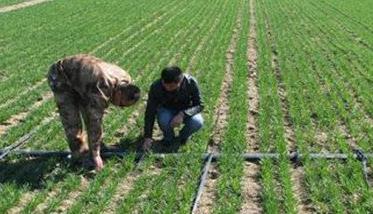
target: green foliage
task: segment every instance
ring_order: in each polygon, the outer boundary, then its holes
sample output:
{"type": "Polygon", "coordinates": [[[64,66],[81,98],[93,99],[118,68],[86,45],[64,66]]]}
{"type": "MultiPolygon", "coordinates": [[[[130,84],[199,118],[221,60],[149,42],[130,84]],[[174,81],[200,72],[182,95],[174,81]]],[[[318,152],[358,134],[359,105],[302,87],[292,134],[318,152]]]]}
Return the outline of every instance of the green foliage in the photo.
{"type": "MultiPolygon", "coordinates": [[[[204,128],[179,150],[184,154],[179,158],[172,157],[157,162],[150,156],[137,168],[132,154],[123,160],[111,159],[107,161],[105,169],[93,177],[58,160],[44,161],[15,158],[0,162],[0,212],[4,213],[19,205],[22,213],[34,213],[41,204],[45,205],[43,213],[58,212],[70,195],[80,189],[68,212],[101,213],[109,207],[120,184],[129,176],[138,175],[128,192],[116,203],[113,211],[120,213],[189,213],[203,165],[199,155],[205,152],[214,129],[214,114],[218,103],[226,67],[226,53],[236,26],[237,17],[241,17],[241,26],[237,32],[231,87],[229,93],[229,107],[227,123],[219,149],[223,154],[217,165],[218,172],[216,200],[211,208],[214,213],[238,213],[243,203],[242,190],[243,162],[238,155],[247,150],[246,133],[249,100],[247,95],[249,19],[249,0],[175,1],[170,0],[108,1],[75,1],[59,0],[0,15],[0,123],[4,123],[12,117],[25,113],[25,118],[0,136],[0,147],[9,146],[37,128],[36,133],[26,143],[28,149],[63,150],[68,148],[61,123],[57,117],[45,124],[41,122],[52,117],[56,110],[53,99],[43,100],[37,108],[33,105],[49,92],[45,77],[49,65],[61,57],[84,52],[92,54],[121,66],[133,76],[145,96],[150,84],[159,77],[160,70],[166,65],[175,64],[197,77],[205,100],[204,128]],[[87,187],[81,186],[82,179],[88,179],[87,187]],[[27,194],[33,196],[28,200],[20,200],[27,194]]],[[[286,158],[289,146],[284,123],[291,122],[297,149],[304,154],[323,151],[351,153],[350,142],[354,141],[367,152],[372,152],[373,129],[372,62],[371,9],[372,1],[334,0],[255,0],[257,61],[257,84],[259,95],[258,134],[260,151],[281,153],[277,161],[266,159],[260,162],[261,207],[264,213],[298,213],[298,202],[293,190],[292,165],[286,158]],[[281,98],[280,88],[286,92],[281,98]]],[[[366,186],[359,162],[350,157],[346,162],[317,161],[306,158],[301,166],[304,173],[301,183],[306,191],[306,200],[316,211],[326,213],[364,213],[373,209],[373,191],[366,186]]],[[[129,149],[136,146],[134,141],[142,132],[145,102],[126,109],[110,108],[104,119],[105,144],[129,144],[129,149]],[[131,115],[135,121],[129,125],[131,115]]],[[[17,0],[0,0],[0,6],[12,4],[17,0]]]]}

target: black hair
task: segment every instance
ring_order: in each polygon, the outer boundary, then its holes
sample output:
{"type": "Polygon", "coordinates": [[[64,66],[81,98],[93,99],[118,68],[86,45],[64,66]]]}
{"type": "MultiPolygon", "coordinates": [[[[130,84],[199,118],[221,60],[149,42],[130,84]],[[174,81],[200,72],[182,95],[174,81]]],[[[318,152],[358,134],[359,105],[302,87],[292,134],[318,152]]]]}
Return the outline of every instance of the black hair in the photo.
{"type": "Polygon", "coordinates": [[[131,84],[126,85],[121,87],[122,95],[123,93],[126,97],[128,101],[133,101],[137,102],[140,98],[140,88],[135,85],[131,84]]]}
{"type": "Polygon", "coordinates": [[[165,83],[176,83],[181,81],[183,77],[182,73],[184,72],[178,67],[176,66],[171,66],[163,69],[161,74],[161,78],[164,82],[165,83]]]}

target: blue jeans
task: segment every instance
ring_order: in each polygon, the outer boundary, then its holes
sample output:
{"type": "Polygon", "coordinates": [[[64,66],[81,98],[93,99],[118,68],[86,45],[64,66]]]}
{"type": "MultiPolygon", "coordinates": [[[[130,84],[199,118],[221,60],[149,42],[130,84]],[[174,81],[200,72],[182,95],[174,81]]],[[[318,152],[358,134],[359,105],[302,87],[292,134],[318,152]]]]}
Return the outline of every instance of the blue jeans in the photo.
{"type": "MultiPolygon", "coordinates": [[[[158,110],[157,118],[159,126],[163,133],[165,142],[171,142],[174,140],[175,136],[174,130],[170,125],[172,120],[179,112],[179,111],[171,109],[169,109],[161,107],[158,110]]],[[[201,114],[200,113],[190,117],[185,117],[183,122],[184,126],[181,130],[179,134],[179,138],[183,140],[184,140],[188,139],[191,135],[201,129],[203,125],[203,119],[201,114]]]]}

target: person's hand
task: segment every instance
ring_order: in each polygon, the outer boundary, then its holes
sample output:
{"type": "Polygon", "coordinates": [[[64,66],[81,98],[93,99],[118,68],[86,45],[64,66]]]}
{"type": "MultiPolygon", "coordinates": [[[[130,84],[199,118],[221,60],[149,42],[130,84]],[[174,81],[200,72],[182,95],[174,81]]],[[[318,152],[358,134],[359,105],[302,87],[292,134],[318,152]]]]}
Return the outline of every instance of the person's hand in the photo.
{"type": "Polygon", "coordinates": [[[151,148],[153,140],[150,138],[145,138],[143,145],[143,149],[145,152],[149,152],[151,148]]]}
{"type": "Polygon", "coordinates": [[[103,169],[104,165],[103,161],[100,155],[96,155],[98,156],[93,156],[93,158],[92,158],[95,165],[96,172],[97,171],[101,171],[103,169]]]}
{"type": "Polygon", "coordinates": [[[184,114],[185,113],[181,112],[179,113],[172,119],[171,124],[170,124],[172,128],[173,128],[177,127],[181,125],[184,119],[184,114]]]}

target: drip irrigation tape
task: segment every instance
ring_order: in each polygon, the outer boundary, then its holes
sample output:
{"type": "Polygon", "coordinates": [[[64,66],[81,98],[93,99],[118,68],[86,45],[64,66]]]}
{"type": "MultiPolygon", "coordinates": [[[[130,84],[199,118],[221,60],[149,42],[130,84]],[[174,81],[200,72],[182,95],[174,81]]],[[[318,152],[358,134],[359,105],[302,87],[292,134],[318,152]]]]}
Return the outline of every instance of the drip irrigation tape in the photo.
{"type": "Polygon", "coordinates": [[[205,186],[207,179],[208,172],[213,158],[213,154],[209,153],[207,157],[207,161],[205,162],[204,167],[202,171],[202,175],[201,175],[198,189],[197,193],[193,201],[192,209],[192,213],[196,213],[197,207],[198,209],[199,202],[205,186]]]}
{"type": "Polygon", "coordinates": [[[33,137],[34,134],[39,131],[39,129],[53,120],[56,116],[55,114],[54,116],[45,119],[37,126],[27,134],[24,135],[16,141],[16,142],[9,146],[4,148],[3,150],[0,150],[0,160],[4,159],[6,156],[14,151],[16,151],[15,149],[19,148],[26,144],[31,137],[33,137]]]}
{"type": "MultiPolygon", "coordinates": [[[[34,150],[26,150],[20,149],[18,150],[14,150],[11,152],[15,155],[30,157],[44,157],[48,158],[51,157],[64,158],[68,158],[72,154],[68,151],[56,151],[34,150]]],[[[293,161],[301,160],[306,158],[315,159],[339,159],[343,160],[347,159],[350,155],[345,154],[341,153],[312,153],[304,155],[297,153],[293,153],[288,156],[289,160],[295,160],[293,161]]],[[[249,161],[257,161],[268,158],[273,159],[279,159],[281,154],[275,153],[244,153],[240,155],[244,160],[249,161]]],[[[108,158],[114,156],[120,157],[124,157],[130,154],[134,154],[131,152],[125,151],[118,149],[114,150],[108,149],[109,150],[102,151],[101,154],[103,157],[108,158]]],[[[162,159],[166,157],[178,157],[188,155],[188,153],[152,153],[147,156],[151,156],[157,159],[162,159]]],[[[212,162],[219,160],[224,154],[220,153],[212,153],[212,162]]],[[[210,153],[202,153],[201,158],[205,160],[209,159],[210,153]]],[[[366,159],[373,158],[373,153],[366,153],[364,155],[366,159]]],[[[145,153],[135,153],[138,161],[145,153]]],[[[2,155],[8,151],[5,149],[0,151],[0,155],[2,155]]],[[[358,156],[356,153],[353,157],[357,158],[358,156]]]]}

